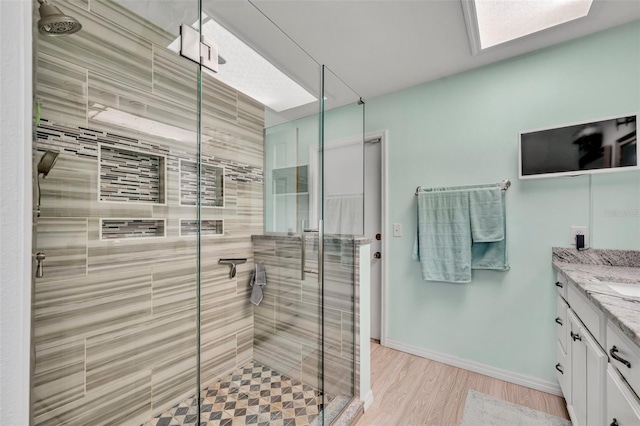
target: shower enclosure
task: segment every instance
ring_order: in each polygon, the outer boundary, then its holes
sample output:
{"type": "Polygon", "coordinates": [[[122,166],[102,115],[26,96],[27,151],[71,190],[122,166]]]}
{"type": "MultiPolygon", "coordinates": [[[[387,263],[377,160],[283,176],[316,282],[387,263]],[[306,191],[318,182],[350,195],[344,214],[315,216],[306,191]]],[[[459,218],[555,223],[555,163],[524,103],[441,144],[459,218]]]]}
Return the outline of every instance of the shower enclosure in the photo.
{"type": "MultiPolygon", "coordinates": [[[[51,3],[83,27],[77,33],[55,37],[34,27],[34,228],[32,425],[328,424],[357,393],[356,253],[363,211],[357,208],[362,176],[349,183],[348,208],[336,208],[326,195],[331,168],[339,167],[338,158],[325,155],[326,144],[349,139],[355,156],[363,138],[363,106],[356,94],[327,68],[308,55],[260,9],[260,3],[214,1],[72,0],[51,3]],[[268,279],[260,305],[251,304],[251,278],[256,263],[264,264],[268,279]]],[[[59,32],[68,27],[47,19],[59,32]]],[[[41,18],[34,0],[34,24],[41,18]]]]}

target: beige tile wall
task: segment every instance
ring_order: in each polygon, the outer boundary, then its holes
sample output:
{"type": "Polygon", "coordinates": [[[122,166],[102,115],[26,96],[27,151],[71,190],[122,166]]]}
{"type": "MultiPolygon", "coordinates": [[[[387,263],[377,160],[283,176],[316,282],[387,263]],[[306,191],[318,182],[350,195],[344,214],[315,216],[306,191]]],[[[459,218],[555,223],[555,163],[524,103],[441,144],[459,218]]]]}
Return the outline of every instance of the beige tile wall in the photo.
{"type": "MultiPolygon", "coordinates": [[[[38,220],[36,249],[46,252],[44,277],[36,280],[34,315],[35,339],[34,413],[36,424],[67,425],[138,424],[196,392],[196,320],[197,238],[179,235],[180,219],[195,219],[196,208],[180,205],[179,159],[196,160],[197,66],[165,48],[176,36],[133,16],[112,1],[80,0],[59,5],[82,22],[83,30],[75,35],[59,38],[36,38],[36,96],[42,107],[42,121],[37,133],[37,149],[61,152],[56,165],[42,185],[42,217],[38,220]],[[97,143],[161,155],[167,158],[166,204],[99,201],[97,143]],[[100,239],[101,218],[166,219],[165,237],[100,239]],[[130,120],[143,119],[174,126],[177,135],[161,134],[147,126],[108,123],[99,115],[107,111],[125,112],[130,120]]],[[[205,75],[203,85],[203,162],[225,168],[224,208],[202,208],[202,219],[224,220],[224,236],[203,236],[201,259],[202,325],[202,385],[253,359],[254,321],[247,288],[253,264],[252,234],[263,233],[263,105],[205,75]],[[217,265],[220,257],[247,257],[248,263],[239,267],[237,277],[229,279],[229,267],[217,265]]]]}
{"type": "MultiPolygon", "coordinates": [[[[355,388],[354,342],[357,342],[353,320],[355,301],[356,263],[353,255],[359,246],[351,239],[325,239],[324,258],[325,273],[324,280],[324,304],[317,273],[306,272],[304,281],[301,275],[301,239],[296,236],[267,236],[254,236],[254,259],[265,266],[267,277],[267,285],[264,289],[264,300],[254,310],[254,359],[318,389],[323,389],[332,396],[353,397],[355,388]],[[322,382],[322,365],[320,355],[324,347],[324,382],[322,382]],[[322,342],[322,312],[324,308],[324,342],[322,342]]],[[[307,249],[306,268],[317,269],[317,238],[306,238],[307,249]]]]}

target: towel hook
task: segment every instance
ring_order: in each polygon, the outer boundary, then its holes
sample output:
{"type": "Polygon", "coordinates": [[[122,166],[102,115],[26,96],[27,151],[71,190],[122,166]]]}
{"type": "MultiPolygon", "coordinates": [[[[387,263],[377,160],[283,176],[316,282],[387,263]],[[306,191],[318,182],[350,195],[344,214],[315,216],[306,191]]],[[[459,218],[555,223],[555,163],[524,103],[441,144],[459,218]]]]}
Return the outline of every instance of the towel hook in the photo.
{"type": "Polygon", "coordinates": [[[237,272],[237,265],[246,263],[247,259],[248,258],[222,258],[217,262],[220,264],[226,264],[230,266],[231,267],[230,271],[230,275],[229,277],[230,279],[235,277],[237,272]]]}

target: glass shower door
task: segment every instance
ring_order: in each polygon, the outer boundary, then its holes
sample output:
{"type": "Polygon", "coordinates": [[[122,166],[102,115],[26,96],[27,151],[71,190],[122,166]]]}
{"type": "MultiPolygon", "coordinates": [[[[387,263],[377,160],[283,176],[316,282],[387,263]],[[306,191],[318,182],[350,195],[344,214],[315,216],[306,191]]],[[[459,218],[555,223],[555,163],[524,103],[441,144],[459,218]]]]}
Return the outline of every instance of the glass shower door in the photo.
{"type": "Polygon", "coordinates": [[[324,414],[324,424],[330,424],[351,401],[355,397],[359,397],[359,365],[356,361],[359,354],[359,343],[357,339],[358,295],[359,240],[364,232],[364,104],[355,92],[327,67],[323,67],[323,100],[320,153],[319,212],[321,218],[322,250],[320,258],[323,329],[322,354],[322,380],[327,402],[324,414]]]}
{"type": "Polygon", "coordinates": [[[180,22],[195,22],[199,17],[197,1],[146,3],[135,1],[53,1],[63,12],[76,18],[83,27],[79,32],[61,37],[34,36],[34,94],[37,103],[34,132],[34,271],[32,403],[33,425],[154,424],[197,415],[197,409],[185,403],[179,411],[174,407],[197,395],[198,201],[198,119],[197,110],[198,66],[174,53],[180,22]]]}

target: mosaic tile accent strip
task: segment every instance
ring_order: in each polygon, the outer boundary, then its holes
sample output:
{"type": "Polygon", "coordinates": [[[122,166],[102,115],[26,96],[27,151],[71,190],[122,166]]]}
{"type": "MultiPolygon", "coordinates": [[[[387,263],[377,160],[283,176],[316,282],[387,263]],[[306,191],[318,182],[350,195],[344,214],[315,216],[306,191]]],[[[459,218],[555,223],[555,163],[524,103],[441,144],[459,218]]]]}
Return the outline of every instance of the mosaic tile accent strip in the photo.
{"type": "MultiPolygon", "coordinates": [[[[124,150],[133,150],[166,157],[166,170],[179,172],[179,163],[181,159],[193,162],[198,161],[195,153],[187,152],[180,148],[179,143],[174,146],[159,145],[158,143],[78,126],[61,125],[43,118],[36,130],[38,150],[52,150],[85,158],[98,159],[98,144],[124,150]]],[[[202,151],[202,162],[210,166],[223,168],[226,181],[263,183],[263,168],[217,157],[202,151]]]]}
{"type": "MultiPolygon", "coordinates": [[[[202,425],[212,426],[225,425],[259,425],[282,426],[310,425],[323,409],[325,403],[329,404],[334,398],[329,395],[325,395],[320,391],[276,371],[255,361],[233,371],[231,375],[202,391],[200,396],[201,406],[200,420],[202,425]]],[[[191,397],[161,414],[146,422],[143,426],[163,426],[196,424],[197,418],[198,402],[195,397],[191,397]]]]}
{"type": "MultiPolygon", "coordinates": [[[[201,236],[216,235],[222,235],[224,232],[223,220],[210,220],[206,219],[201,221],[201,236]]],[[[197,219],[180,219],[180,236],[184,237],[187,236],[197,236],[197,219]]]]}
{"type": "Polygon", "coordinates": [[[146,202],[163,204],[165,200],[165,159],[160,156],[100,145],[100,160],[99,164],[100,170],[100,201],[129,202],[146,202]]]}
{"type": "Polygon", "coordinates": [[[112,239],[125,239],[136,238],[161,237],[165,236],[165,219],[103,219],[101,222],[101,237],[103,240],[112,239]]]}
{"type": "MultiPolygon", "coordinates": [[[[224,207],[224,169],[214,166],[203,164],[201,166],[201,207],[224,207]]],[[[197,206],[197,163],[190,161],[180,160],[180,205],[197,206]]]]}

